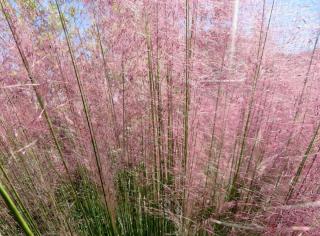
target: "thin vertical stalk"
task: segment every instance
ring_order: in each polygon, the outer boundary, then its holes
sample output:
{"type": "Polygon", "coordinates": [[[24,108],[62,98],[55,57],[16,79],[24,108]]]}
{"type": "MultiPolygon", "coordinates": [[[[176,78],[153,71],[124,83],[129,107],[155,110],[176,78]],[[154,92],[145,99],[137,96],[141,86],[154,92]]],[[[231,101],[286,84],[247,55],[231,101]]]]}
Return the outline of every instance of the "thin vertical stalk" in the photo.
{"type": "Polygon", "coordinates": [[[188,152],[189,120],[189,68],[189,0],[185,0],[185,19],[186,23],[185,30],[185,79],[184,84],[185,82],[184,89],[184,102],[183,123],[183,134],[184,132],[183,141],[183,155],[182,166],[183,170],[184,178],[186,177],[187,167],[188,156],[188,152]]]}
{"type": "Polygon", "coordinates": [[[187,204],[186,200],[187,194],[186,188],[187,176],[188,156],[189,146],[188,148],[189,134],[189,105],[190,101],[189,96],[189,57],[190,53],[189,42],[189,0],[185,0],[185,67],[184,90],[184,97],[183,120],[183,151],[182,164],[182,186],[183,190],[182,203],[182,209],[181,213],[182,221],[182,227],[183,233],[185,230],[186,220],[187,204]]]}
{"type": "Polygon", "coordinates": [[[231,41],[230,51],[229,60],[229,68],[232,69],[234,65],[234,57],[236,49],[235,47],[236,45],[236,40],[238,25],[239,11],[239,7],[240,3],[239,0],[234,0],[233,12],[232,23],[231,41]]]}
{"type": "Polygon", "coordinates": [[[113,129],[115,135],[117,146],[120,147],[120,142],[117,124],[117,120],[115,111],[115,107],[113,97],[113,91],[111,85],[110,77],[108,74],[107,67],[107,63],[106,58],[105,51],[103,47],[101,36],[98,24],[96,23],[95,22],[96,28],[100,50],[101,55],[103,64],[104,74],[106,85],[107,95],[109,100],[111,111],[111,117],[112,121],[113,129]]]}
{"type": "Polygon", "coordinates": [[[152,138],[153,142],[152,143],[152,152],[154,168],[154,189],[157,199],[159,195],[159,189],[158,185],[160,182],[160,176],[158,170],[157,146],[156,129],[156,125],[155,104],[155,94],[154,96],[155,90],[153,70],[153,66],[151,50],[152,50],[151,38],[150,33],[148,29],[148,23],[146,20],[145,30],[146,34],[147,52],[148,75],[149,81],[150,98],[151,120],[152,138]]]}
{"type": "MultiPolygon", "coordinates": [[[[167,61],[166,70],[166,87],[167,105],[166,103],[167,111],[167,141],[166,146],[167,144],[166,176],[166,180],[168,185],[172,187],[174,187],[174,164],[175,166],[174,159],[174,154],[173,121],[173,91],[172,68],[172,63],[171,59],[168,58],[173,56],[172,55],[172,44],[171,42],[169,49],[170,51],[165,55],[167,55],[165,59],[167,61]]],[[[167,31],[165,31],[165,33],[166,41],[169,42],[169,37],[167,31]]],[[[167,11],[167,5],[165,5],[165,12],[166,20],[168,16],[167,11]]],[[[168,24],[167,21],[166,24],[168,24]]]]}
{"type": "Polygon", "coordinates": [[[122,139],[123,157],[128,166],[129,166],[128,148],[127,145],[127,133],[126,114],[126,106],[125,82],[125,72],[124,63],[124,59],[122,59],[121,64],[121,72],[122,90],[122,139]]]}
{"type": "MultiPolygon", "coordinates": [[[[221,91],[221,85],[219,82],[218,89],[218,93],[216,97],[215,106],[214,117],[212,127],[211,135],[211,139],[208,152],[207,171],[205,180],[205,184],[204,188],[205,192],[204,193],[206,192],[208,181],[211,164],[215,164],[214,165],[217,163],[211,163],[214,162],[213,157],[213,150],[215,142],[215,136],[216,122],[218,110],[219,102],[221,91]]],[[[204,205],[205,199],[203,196],[203,207],[204,205]]],[[[215,165],[214,168],[216,167],[215,165]]],[[[216,169],[215,171],[217,171],[216,169]]],[[[213,187],[215,187],[214,185],[213,187]]]]}
{"type": "MultiPolygon", "coordinates": [[[[217,193],[219,193],[218,188],[219,186],[221,189],[222,183],[218,183],[219,172],[221,155],[223,154],[223,146],[224,148],[226,129],[227,119],[225,119],[227,111],[227,94],[225,94],[225,97],[223,107],[223,114],[222,118],[223,122],[222,127],[222,135],[220,143],[219,148],[218,154],[216,158],[216,170],[214,174],[213,181],[214,179],[213,186],[214,186],[213,190],[210,195],[210,198],[214,201],[216,197],[217,193]]],[[[219,201],[217,198],[216,203],[216,208],[219,208],[219,201]]]]}
{"type": "Polygon", "coordinates": [[[165,169],[164,160],[162,154],[162,137],[163,129],[162,110],[161,91],[160,72],[160,68],[159,47],[160,47],[159,40],[159,4],[157,1],[156,10],[157,14],[156,33],[156,66],[155,91],[157,107],[157,143],[158,149],[159,165],[160,177],[161,185],[164,184],[165,174],[165,169]]]}
{"type": "MultiPolygon", "coordinates": [[[[241,142],[240,151],[239,157],[236,163],[236,168],[227,197],[228,200],[233,200],[236,189],[236,183],[238,178],[241,165],[246,145],[246,141],[250,126],[250,122],[253,108],[255,95],[258,79],[259,79],[262,62],[265,50],[266,42],[267,40],[272,18],[275,2],[275,0],[273,0],[271,8],[265,37],[262,44],[261,53],[255,72],[253,80],[253,85],[250,97],[247,114],[245,118],[245,124],[243,130],[242,138],[241,142]]],[[[260,49],[259,48],[258,55],[260,51],[260,49]]]]}
{"type": "Polygon", "coordinates": [[[172,73],[172,69],[168,66],[167,71],[167,114],[167,147],[168,151],[167,158],[167,181],[170,186],[174,183],[174,150],[173,129],[173,103],[172,105],[173,95],[172,73]]]}
{"type": "Polygon", "coordinates": [[[115,216],[108,203],[106,190],[105,189],[101,164],[101,162],[98,149],[97,144],[95,137],[90,115],[85,94],[84,91],[82,81],[80,80],[80,76],[75,59],[69,35],[64,17],[57,0],[55,0],[56,6],[58,11],[59,17],[64,33],[67,42],[68,48],[72,63],[79,90],[83,107],[83,110],[85,114],[86,120],[88,127],[91,141],[95,158],[96,164],[98,170],[99,178],[101,186],[103,192],[104,200],[108,212],[108,216],[111,216],[111,220],[113,232],[114,234],[117,230],[116,229],[116,223],[115,216]]]}

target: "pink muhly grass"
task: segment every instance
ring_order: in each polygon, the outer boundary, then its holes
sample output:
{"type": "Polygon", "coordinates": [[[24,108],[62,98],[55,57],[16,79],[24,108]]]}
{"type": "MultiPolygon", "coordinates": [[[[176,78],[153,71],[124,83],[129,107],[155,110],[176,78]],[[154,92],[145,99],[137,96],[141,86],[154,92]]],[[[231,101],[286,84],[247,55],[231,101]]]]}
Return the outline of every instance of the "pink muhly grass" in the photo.
{"type": "MultiPolygon", "coordinates": [[[[303,233],[316,236],[320,231],[317,222],[319,193],[317,169],[319,165],[319,69],[319,29],[307,31],[299,24],[313,27],[314,21],[298,18],[308,14],[303,11],[291,15],[289,5],[280,1],[228,1],[224,0],[148,1],[14,1],[1,0],[0,37],[0,179],[22,217],[17,221],[10,216],[12,207],[0,209],[0,234],[13,234],[24,228],[37,235],[50,233],[62,235],[94,234],[127,235],[220,235],[257,234],[266,235],[303,233]],[[295,37],[309,42],[303,49],[298,50],[295,37]]],[[[0,205],[7,206],[3,200],[0,205]]]]}

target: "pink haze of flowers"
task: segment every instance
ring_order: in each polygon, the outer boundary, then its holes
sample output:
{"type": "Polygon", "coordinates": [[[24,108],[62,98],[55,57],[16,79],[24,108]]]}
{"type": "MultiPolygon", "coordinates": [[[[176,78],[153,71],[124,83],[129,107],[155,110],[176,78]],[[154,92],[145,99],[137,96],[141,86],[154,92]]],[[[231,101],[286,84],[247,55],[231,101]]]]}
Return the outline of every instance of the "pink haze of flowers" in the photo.
{"type": "MultiPolygon", "coordinates": [[[[209,201],[214,184],[220,190],[216,200],[220,213],[236,204],[241,207],[252,204],[258,205],[258,210],[244,213],[239,210],[235,217],[262,226],[264,235],[293,235],[297,232],[306,235],[318,235],[320,226],[317,220],[319,213],[319,138],[318,133],[320,99],[318,33],[312,32],[307,49],[292,53],[281,46],[282,35],[291,33],[278,28],[281,12],[276,2],[247,0],[239,2],[238,20],[234,22],[235,1],[219,0],[190,0],[187,39],[189,44],[188,61],[186,66],[186,23],[185,2],[176,0],[167,1],[125,0],[114,1],[100,0],[62,4],[80,76],[87,99],[98,148],[103,165],[105,178],[110,180],[118,169],[143,163],[149,168],[153,162],[151,155],[156,140],[152,133],[149,78],[151,73],[159,92],[155,97],[159,129],[160,150],[167,161],[169,131],[171,127],[174,146],[174,172],[176,176],[186,176],[190,216],[209,201]],[[182,161],[184,145],[185,85],[186,67],[189,72],[189,87],[188,147],[187,172],[183,173],[182,161]],[[237,184],[243,196],[247,196],[247,189],[253,192],[248,199],[226,201],[230,177],[235,175],[236,164],[240,166],[237,184]],[[287,198],[293,180],[304,157],[306,158],[292,194],[287,198]],[[104,51],[102,56],[98,40],[98,30],[104,51]]],[[[37,83],[31,84],[3,14],[0,19],[0,60],[1,152],[7,153],[11,136],[17,137],[22,148],[32,144],[43,157],[52,159],[60,171],[64,172],[45,123],[43,110],[38,106],[33,88],[39,92],[45,101],[45,108],[48,112],[63,144],[63,150],[71,170],[78,161],[91,169],[95,168],[88,130],[69,52],[55,8],[46,1],[34,8],[29,4],[17,3],[14,7],[5,9],[11,15],[14,29],[37,83]],[[27,134],[29,143],[21,136],[24,128],[27,134]],[[77,137],[75,148],[70,136],[77,137]]]]}

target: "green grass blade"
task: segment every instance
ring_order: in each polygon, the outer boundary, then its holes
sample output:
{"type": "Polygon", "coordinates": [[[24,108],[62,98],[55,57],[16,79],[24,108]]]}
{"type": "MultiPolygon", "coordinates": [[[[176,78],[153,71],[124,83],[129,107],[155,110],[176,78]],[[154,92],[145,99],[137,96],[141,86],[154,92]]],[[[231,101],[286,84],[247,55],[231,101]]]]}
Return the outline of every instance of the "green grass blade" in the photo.
{"type": "Polygon", "coordinates": [[[34,235],[29,226],[18,210],[15,204],[7,192],[2,184],[0,182],[0,193],[2,197],[8,208],[11,212],[21,227],[27,236],[34,236],[34,235]]]}

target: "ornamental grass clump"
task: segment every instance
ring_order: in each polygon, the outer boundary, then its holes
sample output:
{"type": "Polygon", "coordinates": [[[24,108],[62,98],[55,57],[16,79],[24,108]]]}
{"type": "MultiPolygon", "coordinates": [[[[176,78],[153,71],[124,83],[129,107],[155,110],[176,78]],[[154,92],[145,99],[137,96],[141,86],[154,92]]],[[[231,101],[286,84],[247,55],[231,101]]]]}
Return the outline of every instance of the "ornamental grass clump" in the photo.
{"type": "Polygon", "coordinates": [[[1,13],[0,22],[0,235],[234,235],[318,235],[319,195],[319,112],[319,31],[316,20],[317,4],[313,2],[261,1],[192,0],[178,1],[124,1],[0,0],[1,13]]]}

